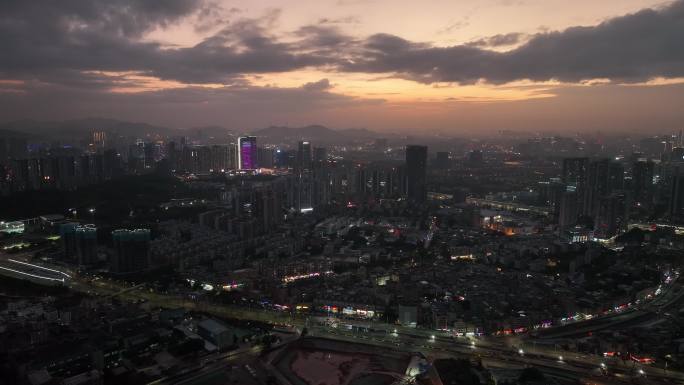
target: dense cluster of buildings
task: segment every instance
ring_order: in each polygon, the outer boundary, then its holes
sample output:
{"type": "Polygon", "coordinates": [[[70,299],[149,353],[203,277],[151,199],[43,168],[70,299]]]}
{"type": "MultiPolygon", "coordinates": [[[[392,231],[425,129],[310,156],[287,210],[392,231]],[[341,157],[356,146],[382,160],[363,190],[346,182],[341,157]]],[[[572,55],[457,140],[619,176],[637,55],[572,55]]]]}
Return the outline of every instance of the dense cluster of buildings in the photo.
{"type": "MultiPolygon", "coordinates": [[[[679,274],[678,254],[684,247],[684,234],[678,225],[684,217],[684,150],[678,137],[657,153],[647,140],[641,148],[613,153],[592,142],[579,145],[576,140],[532,140],[517,146],[481,143],[460,147],[458,155],[446,146],[392,145],[382,139],[356,146],[315,146],[313,141],[300,140],[287,146],[258,145],[262,141],[252,135],[226,139],[226,144],[179,141],[138,141],[126,144],[126,152],[106,146],[106,136],[94,135],[97,144],[84,150],[66,149],[2,153],[6,173],[1,185],[5,193],[47,189],[70,190],[105,181],[115,184],[117,175],[159,173],[176,183],[170,196],[142,206],[124,206],[125,214],[114,223],[99,215],[80,219],[65,206],[66,215],[44,216],[38,224],[22,219],[0,223],[0,243],[5,251],[18,244],[39,244],[42,250],[31,258],[64,267],[90,278],[104,276],[115,282],[148,283],[157,294],[206,306],[233,306],[255,308],[274,319],[305,317],[320,325],[360,325],[376,323],[447,332],[455,336],[516,336],[631,309],[636,303],[660,296],[679,274]],[[550,157],[545,146],[557,149],[550,157]]],[[[239,333],[215,320],[203,320],[169,331],[222,349],[235,346],[239,333]]],[[[626,329],[618,333],[593,336],[573,345],[577,350],[626,349],[652,354],[666,354],[626,329]]],[[[42,364],[26,369],[35,378],[67,378],[78,373],[63,373],[42,364]]],[[[140,327],[152,325],[162,347],[169,345],[168,331],[149,315],[140,315],[140,327]]],[[[122,336],[113,357],[145,338],[135,334],[122,336]]],[[[108,366],[95,362],[77,375],[105,373],[108,366]]],[[[661,342],[674,335],[671,321],[658,330],[661,342]]],[[[36,347],[51,341],[29,333],[36,347]]],[[[63,323],[61,314],[50,311],[50,322],[63,323]]]]}

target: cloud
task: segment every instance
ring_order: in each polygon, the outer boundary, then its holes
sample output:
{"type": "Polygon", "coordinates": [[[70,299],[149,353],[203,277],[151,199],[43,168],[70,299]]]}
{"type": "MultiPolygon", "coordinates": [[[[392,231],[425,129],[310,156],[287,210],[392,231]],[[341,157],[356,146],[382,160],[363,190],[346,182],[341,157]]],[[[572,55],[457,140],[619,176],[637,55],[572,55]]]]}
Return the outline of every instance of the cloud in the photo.
{"type": "Polygon", "coordinates": [[[244,84],[214,88],[196,86],[131,93],[117,93],[105,92],[99,89],[29,82],[22,84],[12,84],[4,88],[15,92],[0,92],[0,121],[22,119],[28,116],[34,119],[57,120],[88,116],[100,116],[143,121],[175,127],[218,124],[240,129],[292,122],[299,118],[301,124],[309,124],[308,117],[323,116],[331,111],[382,104],[384,100],[377,98],[359,98],[331,92],[329,80],[324,79],[299,87],[261,87],[244,84]]]}
{"type": "Polygon", "coordinates": [[[164,27],[199,13],[200,17],[212,17],[211,4],[187,0],[172,0],[168,2],[151,2],[140,0],[123,0],[115,2],[107,0],[67,0],[58,2],[16,1],[0,2],[0,47],[4,53],[0,57],[0,77],[19,79],[48,79],[53,82],[60,82],[59,74],[72,74],[81,71],[133,71],[144,75],[190,83],[230,83],[246,74],[287,71],[324,64],[330,59],[301,51],[290,43],[281,42],[272,32],[279,17],[279,10],[272,10],[259,18],[242,18],[234,21],[193,47],[169,48],[142,39],[145,32],[164,27]]]}
{"type": "Polygon", "coordinates": [[[478,47],[487,47],[491,48],[493,47],[512,46],[517,44],[521,42],[527,35],[520,33],[508,33],[506,34],[499,34],[492,36],[479,39],[468,43],[467,45],[478,47]]]}
{"type": "Polygon", "coordinates": [[[556,80],[575,83],[593,79],[608,79],[614,82],[640,82],[658,77],[670,78],[684,76],[684,0],[679,0],[659,9],[649,9],[609,20],[596,26],[570,28],[566,30],[525,35],[514,33],[492,36],[462,45],[439,47],[426,42],[415,42],[391,34],[379,33],[361,39],[347,34],[331,19],[302,27],[289,34],[277,33],[280,10],[274,9],[257,18],[240,17],[238,10],[224,10],[211,1],[173,0],[158,2],[139,0],[66,0],[55,2],[32,0],[5,0],[0,3],[0,78],[61,84],[106,87],[106,80],[91,77],[93,71],[127,72],[190,84],[210,83],[231,84],[243,82],[247,76],[315,68],[320,70],[377,74],[428,83],[442,82],[468,84],[482,82],[501,84],[522,80],[543,81],[556,80]],[[204,40],[191,47],[166,47],[144,39],[146,33],[188,20],[205,20],[217,30],[204,40]],[[505,52],[492,48],[515,46],[505,52]],[[226,24],[225,14],[237,18],[226,24]]]}
{"type": "Polygon", "coordinates": [[[328,79],[322,79],[320,80],[315,82],[311,82],[307,83],[302,86],[303,89],[309,91],[325,91],[331,89],[332,87],[328,79]]]}
{"type": "Polygon", "coordinates": [[[481,81],[498,84],[522,80],[544,81],[555,80],[571,82],[600,78],[621,82],[639,82],[658,77],[670,78],[684,76],[684,50],[681,45],[684,40],[684,1],[680,0],[658,10],[648,9],[632,14],[612,19],[593,27],[575,27],[559,32],[540,33],[532,36],[525,44],[506,52],[493,51],[468,45],[437,47],[413,43],[392,35],[376,35],[369,37],[363,49],[359,50],[353,58],[341,67],[345,71],[383,73],[393,73],[397,76],[427,83],[438,82],[455,82],[463,84],[472,84],[481,81]]]}

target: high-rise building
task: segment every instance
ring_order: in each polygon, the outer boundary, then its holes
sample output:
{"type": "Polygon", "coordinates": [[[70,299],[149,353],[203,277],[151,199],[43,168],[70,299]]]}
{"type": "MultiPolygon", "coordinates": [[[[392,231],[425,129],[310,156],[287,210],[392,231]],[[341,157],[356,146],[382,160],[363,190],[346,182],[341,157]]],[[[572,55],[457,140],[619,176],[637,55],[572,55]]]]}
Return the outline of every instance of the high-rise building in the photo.
{"type": "Polygon", "coordinates": [[[59,228],[59,233],[62,245],[62,249],[65,259],[76,259],[77,250],[76,229],[80,226],[75,222],[68,222],[60,225],[59,228]]]}
{"type": "Polygon", "coordinates": [[[223,172],[229,168],[229,157],[230,155],[229,146],[225,145],[211,145],[211,171],[216,172],[223,172]]]}
{"type": "Polygon", "coordinates": [[[594,223],[594,237],[601,239],[607,239],[619,234],[626,229],[627,225],[629,204],[627,194],[623,193],[613,193],[600,199],[598,210],[594,223]]]}
{"type": "Polygon", "coordinates": [[[257,138],[254,136],[247,136],[243,137],[238,137],[238,161],[239,169],[244,170],[253,170],[257,169],[257,161],[258,157],[257,150],[257,138]]]}
{"type": "Polygon", "coordinates": [[[654,174],[654,163],[650,161],[640,160],[632,164],[632,190],[634,202],[636,205],[648,208],[652,206],[653,202],[654,190],[653,178],[654,174]]]}
{"type": "Polygon", "coordinates": [[[258,163],[259,167],[264,168],[268,168],[270,169],[274,167],[274,150],[271,148],[258,148],[258,163]]]}
{"type": "Polygon", "coordinates": [[[313,156],[313,150],[311,142],[307,141],[300,141],[298,144],[297,158],[296,165],[297,171],[311,170],[312,166],[313,156]]]}
{"type": "Polygon", "coordinates": [[[576,192],[576,196],[578,200],[577,209],[580,214],[585,213],[585,194],[587,183],[587,178],[588,158],[567,158],[563,160],[562,181],[568,187],[576,192]]]}
{"type": "Polygon", "coordinates": [[[577,222],[579,214],[578,205],[579,201],[577,192],[572,190],[566,190],[562,195],[560,203],[559,212],[559,226],[562,232],[563,231],[575,226],[577,222]]]}
{"type": "Polygon", "coordinates": [[[472,150],[468,155],[467,159],[470,166],[476,166],[474,167],[480,166],[483,164],[484,160],[484,156],[482,151],[480,150],[472,150]]]}
{"type": "Polygon", "coordinates": [[[287,168],[291,165],[290,162],[290,152],[287,151],[279,148],[275,150],[274,159],[274,163],[275,167],[280,168],[287,168]]]}
{"type": "Polygon", "coordinates": [[[436,168],[441,169],[446,169],[450,168],[450,156],[449,152],[437,152],[436,155],[435,162],[434,164],[436,168]]]}
{"type": "Polygon", "coordinates": [[[614,191],[623,189],[624,185],[624,170],[622,164],[613,161],[609,159],[602,159],[596,161],[590,162],[587,169],[587,178],[582,207],[584,208],[584,214],[595,218],[597,214],[600,200],[604,197],[609,195],[614,191]]]}
{"type": "Polygon", "coordinates": [[[325,147],[314,147],[313,154],[313,160],[318,163],[321,163],[327,161],[328,156],[327,155],[327,148],[325,147]]]}
{"type": "Polygon", "coordinates": [[[149,267],[150,229],[140,229],[132,230],[120,229],[112,232],[112,237],[115,254],[111,266],[112,271],[118,273],[135,272],[147,269],[149,267]]]}
{"type": "Polygon", "coordinates": [[[671,183],[671,190],[669,200],[669,214],[671,222],[680,223],[684,222],[684,171],[679,167],[677,167],[672,170],[671,183]]]}
{"type": "Polygon", "coordinates": [[[75,231],[76,253],[79,265],[88,265],[97,262],[97,229],[93,224],[78,226],[75,231]]]}
{"type": "Polygon", "coordinates": [[[427,200],[426,172],[428,147],[426,146],[414,145],[408,145],[406,148],[406,188],[408,200],[415,203],[421,203],[427,200]]]}

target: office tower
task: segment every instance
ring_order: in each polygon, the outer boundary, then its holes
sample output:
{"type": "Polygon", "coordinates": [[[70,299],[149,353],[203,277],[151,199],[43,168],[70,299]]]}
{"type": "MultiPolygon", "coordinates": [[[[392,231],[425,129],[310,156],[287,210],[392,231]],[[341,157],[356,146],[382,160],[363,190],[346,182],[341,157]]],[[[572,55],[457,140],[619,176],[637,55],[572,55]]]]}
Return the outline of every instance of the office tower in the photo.
{"type": "Polygon", "coordinates": [[[128,154],[128,172],[133,173],[139,174],[144,172],[144,168],[145,166],[144,162],[145,156],[143,142],[129,145],[128,154]]]}
{"type": "Polygon", "coordinates": [[[624,170],[622,165],[609,159],[603,159],[595,161],[589,163],[587,171],[587,178],[586,187],[584,193],[584,201],[582,205],[584,209],[584,214],[594,217],[597,215],[600,199],[624,187],[624,170]]]}
{"type": "Polygon", "coordinates": [[[105,148],[107,143],[107,135],[105,131],[93,131],[91,137],[91,143],[97,147],[95,148],[105,148]]]}
{"type": "Polygon", "coordinates": [[[474,166],[475,167],[480,166],[484,163],[484,159],[483,152],[480,150],[473,150],[468,154],[468,158],[467,159],[470,166],[474,166]]]}
{"type": "Polygon", "coordinates": [[[634,202],[636,205],[648,208],[652,206],[653,202],[654,188],[653,182],[654,170],[654,162],[641,160],[632,164],[632,190],[634,202]]]}
{"type": "Polygon", "coordinates": [[[78,171],[77,171],[79,178],[80,184],[84,185],[89,184],[95,182],[94,167],[92,158],[88,155],[81,155],[78,160],[78,171]]]}
{"type": "Polygon", "coordinates": [[[161,150],[159,144],[152,142],[146,142],[144,145],[144,162],[145,166],[144,166],[146,170],[154,170],[156,163],[156,161],[160,159],[161,150]]]}
{"type": "Polygon", "coordinates": [[[208,173],[215,170],[212,169],[212,151],[210,147],[206,146],[200,146],[196,148],[197,153],[196,164],[196,169],[198,173],[208,173]]]}
{"type": "Polygon", "coordinates": [[[624,193],[613,193],[600,199],[594,226],[594,237],[601,239],[608,239],[620,233],[626,229],[627,225],[629,204],[627,195],[624,193]]]}
{"type": "Polygon", "coordinates": [[[576,196],[578,200],[577,209],[580,215],[586,212],[585,199],[587,181],[588,158],[567,158],[563,160],[562,181],[568,188],[576,192],[576,196]]]}
{"type": "Polygon", "coordinates": [[[166,158],[168,159],[170,166],[173,171],[180,169],[180,149],[175,141],[170,141],[166,147],[166,158]]]}
{"type": "Polygon", "coordinates": [[[72,222],[67,222],[69,223],[64,223],[59,226],[59,233],[62,245],[62,249],[65,259],[75,259],[77,254],[77,246],[76,231],[79,226],[78,223],[72,222]]]}
{"type": "Polygon", "coordinates": [[[149,266],[150,229],[140,229],[132,230],[120,229],[112,232],[112,238],[115,251],[111,266],[112,271],[118,273],[135,272],[147,269],[149,266]]]}
{"type": "Polygon", "coordinates": [[[211,162],[210,169],[214,172],[223,172],[228,169],[228,161],[229,153],[227,145],[212,145],[210,149],[211,155],[211,162]]]}
{"type": "Polygon", "coordinates": [[[75,230],[76,254],[79,265],[88,265],[97,262],[97,229],[93,224],[88,225],[78,226],[75,230]]]}
{"type": "Polygon", "coordinates": [[[676,167],[672,169],[671,183],[670,181],[671,188],[669,200],[669,212],[670,220],[675,223],[680,223],[684,222],[684,170],[680,167],[676,167]]]}
{"type": "Polygon", "coordinates": [[[123,176],[124,172],[120,156],[115,149],[106,149],[103,154],[97,154],[95,157],[95,171],[98,181],[105,180],[109,180],[115,177],[123,176]]]}
{"type": "Polygon", "coordinates": [[[290,155],[288,151],[279,148],[275,150],[274,159],[274,163],[275,167],[280,168],[288,168],[290,165],[290,155]]]}
{"type": "Polygon", "coordinates": [[[671,152],[670,159],[673,162],[683,162],[684,160],[684,147],[674,147],[671,152]]]}
{"type": "Polygon", "coordinates": [[[307,171],[305,172],[299,172],[292,176],[293,178],[293,182],[290,188],[294,199],[294,209],[302,213],[311,212],[314,208],[314,183],[313,173],[307,171]]]}
{"type": "Polygon", "coordinates": [[[577,192],[572,190],[566,190],[562,195],[559,210],[559,226],[561,231],[566,230],[576,225],[579,214],[579,201],[577,192]]]}
{"type": "Polygon", "coordinates": [[[8,138],[0,138],[0,162],[3,162],[10,159],[9,155],[8,142],[9,142],[8,138]]]}
{"type": "Polygon", "coordinates": [[[411,145],[406,146],[406,184],[408,200],[415,203],[422,203],[427,200],[426,171],[428,146],[411,145]]]}
{"type": "Polygon", "coordinates": [[[238,137],[238,163],[239,169],[244,170],[255,170],[257,167],[257,138],[253,136],[248,136],[244,137],[238,137]]]}
{"type": "Polygon", "coordinates": [[[259,167],[264,168],[268,168],[270,169],[274,167],[274,150],[271,148],[258,148],[258,163],[259,167]]]}
{"type": "Polygon", "coordinates": [[[238,169],[238,150],[237,146],[234,142],[230,142],[227,147],[228,152],[227,159],[227,167],[225,167],[229,170],[233,170],[238,169]]]}
{"type": "Polygon", "coordinates": [[[313,157],[314,161],[320,164],[321,163],[326,162],[328,158],[327,153],[327,148],[323,147],[314,147],[313,153],[313,157]]]}
{"type": "Polygon", "coordinates": [[[552,178],[547,182],[540,182],[538,187],[539,191],[539,205],[549,207],[552,214],[557,219],[560,213],[561,203],[564,194],[567,190],[566,186],[557,178],[552,178]]]}
{"type": "Polygon", "coordinates": [[[307,141],[299,141],[298,146],[296,168],[297,171],[302,171],[311,170],[313,158],[313,154],[311,142],[307,141]]]}
{"type": "Polygon", "coordinates": [[[434,164],[436,168],[441,169],[449,169],[450,167],[450,156],[449,152],[437,152],[436,155],[435,162],[434,164]]]}

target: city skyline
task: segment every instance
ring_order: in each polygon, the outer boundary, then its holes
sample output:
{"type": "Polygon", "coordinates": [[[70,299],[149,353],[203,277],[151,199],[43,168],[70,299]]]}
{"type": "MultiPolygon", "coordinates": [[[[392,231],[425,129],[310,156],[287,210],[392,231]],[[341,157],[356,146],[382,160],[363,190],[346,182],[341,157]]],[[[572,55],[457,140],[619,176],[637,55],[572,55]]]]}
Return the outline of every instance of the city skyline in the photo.
{"type": "Polygon", "coordinates": [[[683,36],[684,2],[642,0],[593,2],[479,1],[414,3],[377,1],[329,1],[312,6],[303,2],[188,2],[178,0],[159,7],[133,1],[113,6],[106,2],[70,2],[60,5],[31,2],[4,2],[0,22],[0,43],[5,53],[0,61],[1,122],[20,119],[61,120],[98,116],[178,127],[218,125],[241,130],[277,125],[302,126],[315,123],[340,128],[359,127],[388,132],[438,132],[456,135],[490,133],[505,129],[556,132],[660,132],[680,130],[684,113],[678,108],[684,95],[682,49],[677,49],[683,36]]]}

